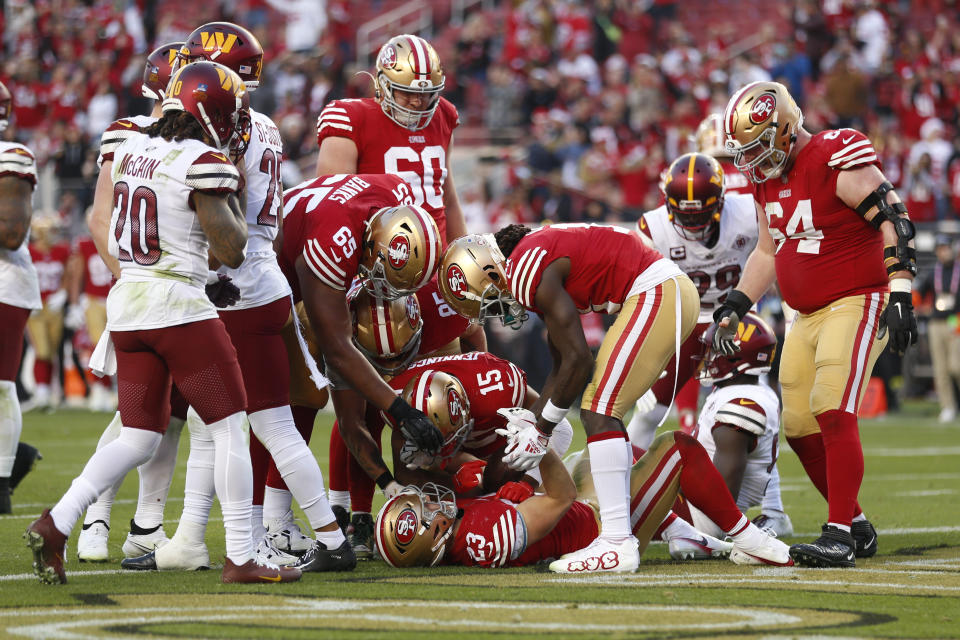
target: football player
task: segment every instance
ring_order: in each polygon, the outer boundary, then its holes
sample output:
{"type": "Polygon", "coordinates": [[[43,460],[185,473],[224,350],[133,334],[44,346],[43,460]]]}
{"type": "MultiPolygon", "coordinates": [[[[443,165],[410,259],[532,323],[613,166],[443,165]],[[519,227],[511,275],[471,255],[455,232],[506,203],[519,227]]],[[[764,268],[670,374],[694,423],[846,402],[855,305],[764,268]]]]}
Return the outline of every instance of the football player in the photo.
{"type": "Polygon", "coordinates": [[[317,175],[365,173],[386,173],[401,176],[410,186],[413,203],[427,210],[437,224],[443,246],[467,232],[450,168],[453,130],[460,124],[456,107],[440,96],[445,84],[443,69],[434,48],[420,36],[406,34],[392,37],[378,52],[374,82],[375,98],[331,101],[318,117],[317,136],[319,147],[317,175]]]}
{"type": "Polygon", "coordinates": [[[889,337],[891,349],[902,354],[918,337],[910,292],[916,267],[913,243],[914,229],[903,204],[882,172],[876,152],[867,137],[853,129],[828,130],[814,135],[803,129],[803,115],[784,85],[773,82],[755,82],[741,88],[731,97],[724,114],[724,133],[736,165],[756,186],[755,197],[760,229],[758,245],[748,260],[739,283],[713,315],[719,326],[714,335],[714,350],[726,354],[735,353],[738,322],[776,279],[784,301],[799,312],[780,356],[784,431],[813,483],[829,502],[828,521],[816,542],[792,546],[791,553],[798,562],[808,566],[853,567],[856,556],[869,557],[876,553],[876,532],[856,502],[864,470],[856,411],[875,361],[889,337]]]}
{"type": "MultiPolygon", "coordinates": [[[[119,277],[119,262],[109,251],[109,238],[115,233],[110,225],[114,202],[114,189],[112,175],[114,152],[125,140],[153,124],[163,115],[162,104],[177,53],[184,43],[174,42],[160,46],[150,53],[145,63],[141,87],[142,96],[155,100],[150,115],[137,115],[119,119],[111,124],[102,136],[98,163],[100,167],[93,203],[87,221],[91,238],[101,259],[115,278],[119,277]]],[[[165,504],[175,465],[179,437],[187,415],[187,405],[175,384],[171,389],[171,407],[170,420],[152,459],[137,468],[140,481],[137,508],[122,547],[124,557],[137,557],[152,550],[158,544],[167,540],[162,524],[165,504]]],[[[107,488],[87,510],[77,542],[77,553],[80,561],[101,562],[107,560],[110,522],[113,501],[123,478],[107,488]]],[[[118,437],[122,424],[119,410],[104,431],[97,445],[99,449],[118,437]]],[[[109,334],[101,331],[101,337],[109,342],[109,334]]]]}
{"type": "Polygon", "coordinates": [[[700,298],[700,314],[696,327],[683,344],[675,362],[668,364],[665,375],[651,387],[660,410],[645,415],[639,410],[635,412],[628,429],[632,443],[647,448],[663,415],[678,389],[675,400],[682,430],[691,434],[695,423],[699,385],[694,379],[694,357],[701,352],[700,337],[712,322],[712,312],[738,282],[742,268],[757,242],[756,216],[752,197],[739,194],[727,194],[724,187],[725,175],[717,160],[703,153],[691,153],[678,157],[670,166],[663,177],[664,205],[643,215],[638,224],[641,237],[680,267],[696,285],[700,298]]]}
{"type": "MultiPolygon", "coordinates": [[[[752,311],[742,319],[738,331],[739,352],[730,357],[710,351],[712,330],[701,337],[703,352],[697,378],[714,388],[707,398],[699,418],[695,436],[711,457],[741,512],[760,505],[762,514],[753,520],[759,527],[771,530],[780,538],[793,534],[792,524],[782,505],[777,467],[780,424],[780,405],[778,395],[759,377],[769,371],[776,352],[777,338],[767,323],[752,311]]],[[[692,521],[698,530],[717,535],[720,529],[698,510],[691,508],[692,521]]]]}
{"type": "Polygon", "coordinates": [[[226,532],[226,557],[221,579],[225,583],[289,582],[300,579],[300,571],[257,562],[251,536],[251,469],[243,429],[246,398],[236,353],[206,291],[208,251],[221,263],[236,268],[243,262],[247,236],[243,207],[235,195],[240,189],[240,173],[226,155],[241,130],[248,98],[241,78],[229,68],[212,62],[197,62],[181,68],[172,76],[161,119],[116,147],[113,171],[115,201],[110,248],[120,267],[120,277],[108,296],[108,327],[116,352],[122,426],[119,437],[97,451],[60,501],[26,529],[25,538],[34,555],[34,569],[44,583],[66,582],[63,560],[67,536],[84,510],[102,491],[152,456],[168,423],[171,377],[206,424],[217,451],[214,474],[226,532]]]}
{"type": "MultiPolygon", "coordinates": [[[[37,182],[36,162],[31,151],[21,144],[0,141],[0,325],[3,329],[0,333],[0,514],[10,514],[12,509],[10,494],[18,481],[15,475],[19,440],[22,429],[22,415],[15,383],[20,366],[24,333],[31,311],[42,307],[37,271],[33,265],[28,247],[28,238],[33,210],[32,194],[37,182]]],[[[0,82],[0,133],[7,128],[12,109],[12,98],[7,88],[0,82]]],[[[19,447],[27,455],[30,450],[37,451],[21,443],[19,447]]],[[[32,456],[26,468],[32,464],[32,456]]]]}
{"type": "MultiPolygon", "coordinates": [[[[539,461],[543,493],[515,502],[501,495],[455,501],[453,492],[430,482],[422,488],[410,485],[386,503],[376,518],[377,545],[384,560],[393,567],[432,566],[441,563],[488,567],[522,566],[553,559],[549,566],[552,572],[577,573],[620,570],[625,557],[614,551],[584,557],[575,552],[597,538],[603,513],[598,504],[590,470],[591,462],[588,452],[580,453],[571,478],[556,452],[549,450],[539,461]]],[[[792,564],[786,545],[755,526],[736,507],[728,492],[715,490],[723,482],[702,447],[690,436],[678,431],[659,435],[648,452],[633,465],[629,475],[630,514],[629,527],[638,540],[638,555],[642,553],[679,493],[720,521],[734,542],[730,557],[737,564],[788,566],[792,564]]]]}
{"type": "Polygon", "coordinates": [[[721,113],[712,113],[707,115],[699,125],[693,137],[694,150],[699,153],[705,154],[717,160],[720,164],[723,171],[723,183],[724,189],[727,194],[737,193],[752,196],[754,187],[748,179],[736,169],[731,156],[725,146],[725,139],[723,131],[723,119],[721,113]]]}

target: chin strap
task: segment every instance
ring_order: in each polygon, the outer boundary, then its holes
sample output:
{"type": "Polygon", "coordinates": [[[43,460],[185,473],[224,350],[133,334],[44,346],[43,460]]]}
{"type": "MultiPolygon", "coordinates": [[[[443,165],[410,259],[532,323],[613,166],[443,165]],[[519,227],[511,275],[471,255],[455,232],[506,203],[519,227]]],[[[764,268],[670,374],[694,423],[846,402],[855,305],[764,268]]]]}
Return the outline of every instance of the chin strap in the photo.
{"type": "Polygon", "coordinates": [[[906,271],[913,275],[917,274],[916,255],[915,249],[909,246],[909,242],[915,237],[915,228],[908,216],[906,207],[902,202],[888,203],[885,196],[895,188],[889,181],[884,181],[873,192],[866,196],[854,210],[878,231],[884,221],[890,221],[897,235],[897,244],[884,247],[884,261],[888,275],[892,274],[898,271],[906,271]],[[875,207],[878,213],[870,220],[866,220],[866,214],[875,207]]]}

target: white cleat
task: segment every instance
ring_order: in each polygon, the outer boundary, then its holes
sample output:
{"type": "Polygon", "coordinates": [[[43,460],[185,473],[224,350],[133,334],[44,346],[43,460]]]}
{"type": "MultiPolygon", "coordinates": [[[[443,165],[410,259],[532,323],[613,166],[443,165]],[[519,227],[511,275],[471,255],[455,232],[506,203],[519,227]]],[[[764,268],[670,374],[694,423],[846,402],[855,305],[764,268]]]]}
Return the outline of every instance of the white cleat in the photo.
{"type": "Polygon", "coordinates": [[[78,537],[77,544],[77,554],[80,562],[104,562],[108,560],[109,554],[108,550],[109,528],[102,520],[97,520],[88,525],[84,525],[78,537]]]}
{"type": "Polygon", "coordinates": [[[161,545],[166,543],[168,539],[161,524],[156,530],[146,534],[135,534],[130,532],[122,546],[122,552],[126,558],[133,558],[141,556],[154,550],[161,545]]]}
{"type": "Polygon", "coordinates": [[[761,529],[771,532],[779,538],[787,537],[793,535],[794,530],[790,519],[788,515],[784,513],[773,513],[771,514],[762,514],[753,520],[754,524],[761,529]]]}
{"type": "Polygon", "coordinates": [[[261,564],[265,564],[269,563],[279,566],[291,566],[300,561],[301,557],[273,547],[269,539],[265,538],[260,541],[255,550],[257,562],[261,564]]]}
{"type": "Polygon", "coordinates": [[[550,571],[558,573],[623,572],[635,572],[639,565],[638,540],[632,535],[622,541],[616,542],[599,537],[586,547],[577,551],[566,554],[549,565],[550,571]]]}
{"type": "Polygon", "coordinates": [[[789,547],[766,530],[757,529],[754,525],[754,531],[752,535],[746,536],[747,540],[735,540],[733,549],[730,554],[730,560],[737,564],[744,565],[758,565],[791,566],[795,564],[789,554],[789,547]]]}
{"type": "Polygon", "coordinates": [[[182,542],[175,537],[156,548],[155,553],[156,568],[160,570],[197,570],[210,568],[209,554],[205,544],[190,545],[182,542]]]}
{"type": "Polygon", "coordinates": [[[313,547],[315,541],[312,537],[305,535],[294,520],[292,511],[288,511],[284,517],[272,520],[267,523],[267,532],[265,538],[274,549],[288,553],[295,556],[301,556],[313,547]]]}
{"type": "Polygon", "coordinates": [[[670,539],[668,545],[670,556],[675,560],[681,561],[690,560],[701,560],[715,558],[727,558],[733,549],[733,543],[723,541],[702,533],[695,538],[689,537],[675,537],[670,539]]]}

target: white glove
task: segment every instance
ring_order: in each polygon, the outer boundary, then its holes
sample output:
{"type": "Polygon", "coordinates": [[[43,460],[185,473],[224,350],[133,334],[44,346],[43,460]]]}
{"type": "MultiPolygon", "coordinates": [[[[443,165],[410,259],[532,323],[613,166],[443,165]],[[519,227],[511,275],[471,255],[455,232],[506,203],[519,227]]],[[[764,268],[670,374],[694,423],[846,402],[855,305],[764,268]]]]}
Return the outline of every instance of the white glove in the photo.
{"type": "Polygon", "coordinates": [[[548,450],[549,442],[549,437],[537,429],[535,416],[531,411],[520,408],[499,409],[497,413],[507,420],[506,426],[495,431],[507,439],[507,444],[503,461],[511,468],[515,470],[526,471],[538,466],[541,460],[548,450]]]}
{"type": "Polygon", "coordinates": [[[404,487],[394,480],[392,481],[382,490],[387,501],[391,500],[394,497],[400,493],[404,488],[404,487]]]}
{"type": "Polygon", "coordinates": [[[409,441],[405,441],[400,453],[400,460],[408,469],[413,470],[424,468],[428,468],[434,465],[437,459],[436,457],[422,450],[414,443],[409,441]]]}
{"type": "Polygon", "coordinates": [[[657,403],[656,397],[651,388],[642,396],[636,401],[636,410],[639,416],[640,415],[648,413],[656,407],[657,403]]]}
{"type": "Polygon", "coordinates": [[[76,330],[83,326],[85,318],[83,310],[79,304],[74,304],[69,306],[64,319],[64,327],[70,330],[76,330]]]}
{"type": "Polygon", "coordinates": [[[63,289],[61,289],[49,295],[45,303],[46,308],[51,311],[60,311],[64,306],[67,301],[67,292],[63,289]]]}

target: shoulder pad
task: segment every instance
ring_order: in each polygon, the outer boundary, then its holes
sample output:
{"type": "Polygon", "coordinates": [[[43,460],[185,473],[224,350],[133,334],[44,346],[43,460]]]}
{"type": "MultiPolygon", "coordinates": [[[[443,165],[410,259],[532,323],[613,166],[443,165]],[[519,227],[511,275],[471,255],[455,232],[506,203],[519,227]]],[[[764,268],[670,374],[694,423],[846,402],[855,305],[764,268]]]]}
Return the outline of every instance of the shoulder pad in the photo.
{"type": "Polygon", "coordinates": [[[763,408],[757,402],[744,398],[736,398],[728,401],[719,407],[715,415],[715,423],[729,425],[757,436],[762,436],[766,429],[766,414],[763,408]]]}

